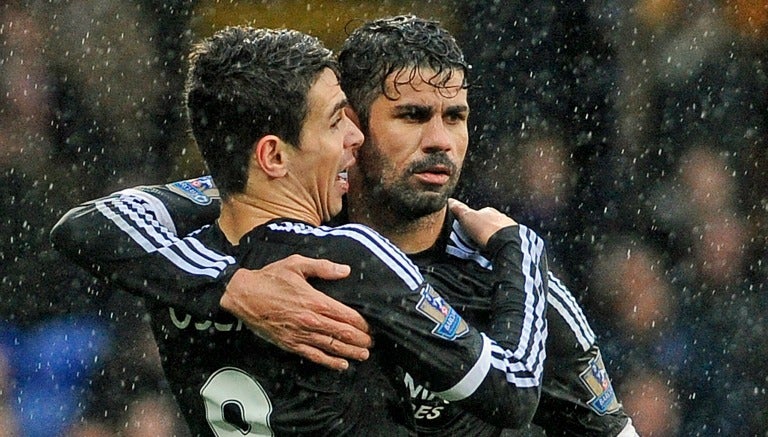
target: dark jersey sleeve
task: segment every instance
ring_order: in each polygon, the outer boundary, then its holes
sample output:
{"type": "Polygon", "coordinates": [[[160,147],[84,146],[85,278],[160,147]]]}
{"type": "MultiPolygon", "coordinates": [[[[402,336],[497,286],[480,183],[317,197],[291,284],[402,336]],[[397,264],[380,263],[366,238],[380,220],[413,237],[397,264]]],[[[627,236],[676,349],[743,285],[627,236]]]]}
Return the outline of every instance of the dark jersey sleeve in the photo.
{"type": "Polygon", "coordinates": [[[518,225],[502,229],[493,235],[484,251],[492,261],[493,270],[497,279],[492,296],[491,323],[488,332],[497,341],[515,350],[520,360],[525,360],[529,363],[524,369],[533,371],[529,375],[521,371],[519,377],[538,382],[541,381],[546,355],[545,344],[548,334],[546,313],[547,309],[548,270],[546,254],[543,240],[531,229],[523,225],[518,225]]]}
{"type": "Polygon", "coordinates": [[[207,248],[194,237],[177,238],[215,220],[219,211],[218,193],[209,176],[192,180],[175,182],[167,185],[139,187],[125,190],[82,204],[66,213],[51,230],[51,239],[56,249],[85,269],[119,287],[135,294],[186,310],[191,314],[206,318],[219,311],[219,299],[229,279],[238,267],[234,258],[207,248]],[[221,293],[209,293],[212,288],[221,293]]]}
{"type": "Polygon", "coordinates": [[[615,392],[594,333],[576,299],[564,284],[550,271],[548,300],[549,306],[548,318],[550,325],[548,343],[548,351],[552,358],[547,360],[545,367],[546,377],[543,382],[541,403],[533,421],[551,435],[582,435],[629,436],[636,435],[629,419],[615,392]]]}
{"type": "MultiPolygon", "coordinates": [[[[497,341],[471,327],[424,278],[417,267],[391,243],[368,228],[360,225],[346,225],[335,228],[306,228],[284,224],[273,225],[274,231],[280,227],[285,232],[311,232],[313,236],[329,234],[340,237],[334,243],[334,250],[322,250],[323,244],[312,243],[319,247],[317,254],[350,265],[353,269],[349,279],[325,283],[321,286],[330,295],[358,310],[375,330],[378,348],[385,348],[396,363],[416,379],[425,383],[431,392],[501,427],[520,427],[530,421],[536,409],[540,392],[543,343],[546,337],[544,318],[545,299],[543,286],[531,287],[532,298],[529,303],[529,318],[538,320],[540,332],[529,332],[525,341],[497,341]]],[[[544,253],[533,250],[530,255],[531,266],[521,260],[517,268],[530,267],[528,274],[540,278],[544,274],[538,259],[544,253]]]]}
{"type": "MultiPolygon", "coordinates": [[[[548,307],[546,316],[548,323],[547,352],[550,358],[545,361],[541,401],[533,422],[544,429],[548,435],[618,435],[623,431],[628,435],[633,435],[630,420],[617,398],[605,367],[595,335],[575,298],[563,283],[549,269],[544,269],[546,273],[545,281],[548,291],[546,296],[548,307]]],[[[517,262],[518,251],[505,249],[509,244],[515,245],[514,227],[501,230],[491,238],[486,251],[494,256],[493,269],[502,268],[507,270],[506,264],[517,262]]],[[[493,320],[489,334],[500,341],[508,335],[510,324],[498,314],[499,297],[507,292],[497,288],[492,305],[493,320]]],[[[515,282],[511,281],[508,288],[513,289],[515,282]]]]}

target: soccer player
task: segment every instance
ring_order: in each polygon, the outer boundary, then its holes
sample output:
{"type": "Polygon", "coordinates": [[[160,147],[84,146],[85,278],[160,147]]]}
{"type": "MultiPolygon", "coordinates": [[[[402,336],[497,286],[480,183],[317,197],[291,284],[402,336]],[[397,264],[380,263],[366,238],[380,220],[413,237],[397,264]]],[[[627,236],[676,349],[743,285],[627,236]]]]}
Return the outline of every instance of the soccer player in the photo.
{"type": "MultiPolygon", "coordinates": [[[[445,57],[464,58],[453,40],[436,24],[408,16],[368,22],[351,34],[340,54],[343,87],[366,138],[349,173],[348,220],[371,225],[407,253],[433,285],[466,316],[493,335],[506,330],[494,317],[493,285],[488,276],[494,263],[484,256],[479,244],[500,227],[500,213],[487,209],[476,212],[458,203],[448,210],[448,198],[454,190],[463,161],[463,150],[467,148],[466,108],[450,104],[450,97],[440,85],[445,76],[432,74],[449,70],[443,64],[445,57]]],[[[541,404],[533,421],[552,435],[634,435],[634,429],[613,392],[593,333],[576,301],[563,284],[550,273],[547,318],[550,329],[541,404]]],[[[215,199],[204,192],[210,181],[205,178],[157,187],[142,187],[84,205],[81,215],[65,217],[61,224],[72,229],[70,239],[59,242],[87,263],[105,264],[111,257],[99,254],[110,242],[120,238],[120,232],[93,205],[132,203],[148,196],[159,207],[155,214],[198,219],[195,225],[210,222],[216,214],[215,199]],[[79,238],[81,231],[97,226],[103,230],[103,239],[95,242],[79,238]]],[[[405,376],[420,434],[497,435],[500,429],[439,398],[415,377],[405,376]]],[[[132,254],[124,263],[149,264],[151,256],[128,242],[121,249],[132,254]]],[[[134,226],[143,222],[143,217],[126,218],[134,226]]],[[[165,275],[190,276],[174,268],[165,275]]],[[[174,288],[181,288],[186,280],[179,279],[174,288]]],[[[178,230],[183,236],[193,225],[178,230]]]]}
{"type": "MultiPolygon", "coordinates": [[[[187,105],[194,138],[221,193],[221,207],[216,223],[198,230],[186,246],[156,248],[171,260],[185,259],[197,274],[220,270],[237,260],[245,268],[259,268],[295,253],[351,266],[349,277],[317,284],[330,295],[357,309],[370,324],[377,343],[369,359],[339,373],[304,361],[243,330],[238,318],[219,312],[206,319],[190,315],[181,307],[147,299],[166,377],[194,435],[297,435],[408,435],[412,417],[399,370],[404,369],[441,396],[499,426],[517,427],[530,422],[538,400],[544,355],[546,268],[543,243],[532,231],[503,216],[500,228],[484,245],[495,269],[487,277],[497,304],[492,314],[511,331],[497,343],[466,323],[395,246],[365,225],[351,224],[333,228],[320,225],[340,213],[348,182],[338,175],[353,165],[364,136],[346,114],[347,100],[340,87],[332,54],[315,39],[295,31],[234,28],[222,30],[193,49],[187,88],[187,105]]],[[[463,69],[440,72],[440,88],[453,108],[467,112],[463,69]]],[[[126,230],[138,243],[158,237],[152,227],[126,230]]],[[[127,217],[143,214],[139,203],[119,211],[127,217]]],[[[210,303],[219,297],[218,289],[195,297],[210,303]]],[[[111,205],[102,204],[104,214],[120,221],[111,205]]]]}
{"type": "MultiPolygon", "coordinates": [[[[348,37],[339,53],[342,87],[346,92],[367,140],[358,153],[358,164],[349,171],[348,220],[365,224],[377,230],[406,252],[450,303],[461,310],[463,315],[495,336],[498,321],[494,321],[491,312],[495,304],[491,295],[483,288],[478,266],[488,268],[488,264],[466,238],[446,207],[447,201],[456,186],[463,161],[450,160],[450,147],[466,148],[467,137],[445,127],[456,123],[466,128],[466,114],[442,101],[432,102],[417,88],[421,78],[429,78],[428,69],[413,68],[433,65],[434,60],[461,48],[434,43],[435,35],[446,30],[433,30],[422,20],[401,17],[388,20],[377,20],[363,25],[348,37]]],[[[547,356],[542,396],[534,423],[544,428],[548,435],[634,435],[634,429],[615,394],[593,333],[578,303],[561,281],[549,272],[547,356]]],[[[484,429],[483,423],[431,394],[416,382],[408,381],[420,433],[475,435],[484,429]]],[[[495,435],[490,428],[486,435],[495,435]]]]}

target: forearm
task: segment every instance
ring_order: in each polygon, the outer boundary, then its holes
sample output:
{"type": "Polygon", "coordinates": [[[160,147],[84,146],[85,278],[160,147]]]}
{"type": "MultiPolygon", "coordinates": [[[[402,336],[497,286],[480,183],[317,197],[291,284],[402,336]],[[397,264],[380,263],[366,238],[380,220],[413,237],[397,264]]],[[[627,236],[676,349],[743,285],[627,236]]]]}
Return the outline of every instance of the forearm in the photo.
{"type": "Polygon", "coordinates": [[[209,292],[213,290],[223,291],[229,278],[237,268],[234,258],[205,249],[194,237],[178,238],[175,234],[175,226],[170,215],[158,197],[140,190],[127,190],[79,206],[68,212],[54,227],[51,233],[51,239],[55,247],[70,259],[90,272],[129,292],[182,309],[192,314],[207,317],[218,311],[220,294],[209,292]]]}
{"type": "Polygon", "coordinates": [[[484,343],[480,358],[469,373],[455,386],[448,390],[435,393],[440,397],[449,401],[455,401],[460,408],[475,415],[487,422],[501,428],[515,429],[520,428],[530,423],[537,409],[541,393],[540,378],[533,378],[520,360],[514,357],[513,352],[505,348],[486,336],[481,335],[484,343]],[[472,389],[467,388],[473,378],[482,382],[472,389]],[[461,390],[465,391],[462,396],[461,390]]]}
{"type": "MultiPolygon", "coordinates": [[[[485,298],[490,305],[478,307],[490,309],[481,323],[486,333],[495,340],[491,344],[490,370],[484,382],[477,388],[477,392],[460,402],[462,408],[495,425],[504,428],[516,428],[528,423],[535,412],[541,391],[547,332],[546,314],[547,308],[547,269],[544,242],[531,230],[492,208],[474,210],[459,202],[452,202],[451,210],[462,226],[454,231],[465,233],[464,241],[471,240],[478,245],[483,263],[477,263],[492,272],[488,281],[492,291],[478,295],[481,301],[485,298]],[[492,403],[483,404],[483,399],[490,399],[501,403],[494,411],[492,403]]],[[[471,243],[466,245],[471,253],[471,243]]],[[[467,253],[461,256],[467,259],[467,253]]]]}
{"type": "Polygon", "coordinates": [[[494,286],[494,292],[492,304],[492,319],[488,332],[496,341],[513,352],[512,359],[519,361],[520,370],[518,378],[527,378],[532,385],[540,386],[543,372],[544,360],[546,356],[545,344],[548,333],[546,316],[547,306],[547,269],[546,254],[543,240],[527,227],[520,225],[502,229],[493,235],[487,247],[487,254],[493,261],[493,270],[498,279],[494,286]]]}

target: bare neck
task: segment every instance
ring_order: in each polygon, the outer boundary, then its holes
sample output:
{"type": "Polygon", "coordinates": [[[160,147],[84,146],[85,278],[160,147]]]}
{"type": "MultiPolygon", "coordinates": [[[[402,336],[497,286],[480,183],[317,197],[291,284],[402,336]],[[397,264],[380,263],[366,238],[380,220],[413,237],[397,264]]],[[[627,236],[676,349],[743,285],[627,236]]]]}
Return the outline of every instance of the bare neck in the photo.
{"type": "Polygon", "coordinates": [[[291,202],[292,199],[286,197],[285,193],[273,192],[274,195],[261,196],[242,194],[235,194],[222,201],[220,214],[218,222],[220,228],[230,243],[237,245],[242,237],[254,228],[271,220],[279,218],[285,218],[299,220],[315,225],[319,225],[321,221],[317,213],[304,206],[301,202],[291,202]]]}

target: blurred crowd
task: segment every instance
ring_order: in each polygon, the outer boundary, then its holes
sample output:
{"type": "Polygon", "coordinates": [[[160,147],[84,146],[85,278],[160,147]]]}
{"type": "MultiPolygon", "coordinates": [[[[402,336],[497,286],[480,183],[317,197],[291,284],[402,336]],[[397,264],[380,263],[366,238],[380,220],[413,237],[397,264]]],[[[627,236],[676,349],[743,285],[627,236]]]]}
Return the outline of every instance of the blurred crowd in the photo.
{"type": "MultiPolygon", "coordinates": [[[[420,3],[415,13],[440,19],[453,31],[472,65],[471,144],[459,194],[473,206],[494,206],[539,231],[549,242],[550,267],[566,280],[587,311],[620,398],[642,436],[765,435],[768,425],[768,370],[762,361],[768,353],[768,267],[764,261],[768,236],[768,0],[595,0],[457,1],[450,7],[420,3]]],[[[0,166],[2,202],[0,240],[0,436],[185,436],[186,431],[165,384],[141,300],[103,286],[50,250],[47,234],[59,216],[78,203],[129,186],[197,175],[204,170],[186,134],[180,100],[187,45],[227,17],[236,25],[257,19],[241,12],[239,2],[191,1],[13,0],[0,4],[0,166]]],[[[417,6],[395,0],[386,11],[373,2],[283,2],[250,6],[285,21],[257,25],[295,27],[281,10],[304,10],[322,30],[314,34],[338,42],[349,19],[407,12],[417,6]]]]}

